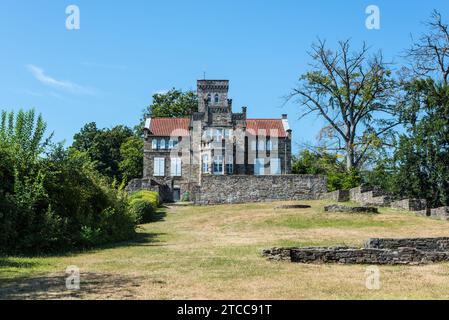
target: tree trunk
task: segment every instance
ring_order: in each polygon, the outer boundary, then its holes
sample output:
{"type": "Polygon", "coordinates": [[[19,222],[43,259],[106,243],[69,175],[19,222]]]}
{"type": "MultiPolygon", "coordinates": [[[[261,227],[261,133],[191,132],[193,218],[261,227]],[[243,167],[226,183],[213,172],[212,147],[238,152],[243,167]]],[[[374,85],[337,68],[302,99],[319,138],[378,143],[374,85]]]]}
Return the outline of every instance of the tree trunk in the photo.
{"type": "Polygon", "coordinates": [[[352,170],[354,166],[354,152],[353,148],[349,142],[346,147],[346,169],[348,172],[352,170]]]}

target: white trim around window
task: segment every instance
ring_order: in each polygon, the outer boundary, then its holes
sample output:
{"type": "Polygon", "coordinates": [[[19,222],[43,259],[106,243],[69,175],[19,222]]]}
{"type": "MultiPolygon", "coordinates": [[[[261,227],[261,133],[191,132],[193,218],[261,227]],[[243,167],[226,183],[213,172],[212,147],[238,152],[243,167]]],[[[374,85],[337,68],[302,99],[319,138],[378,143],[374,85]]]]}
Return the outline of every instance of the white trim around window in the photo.
{"type": "Polygon", "coordinates": [[[164,176],[165,174],[165,158],[156,158],[155,156],[154,161],[154,176],[164,176]]]}
{"type": "Polygon", "coordinates": [[[175,176],[177,177],[181,176],[182,172],[182,165],[181,158],[171,158],[171,176],[175,176]]]}
{"type": "Polygon", "coordinates": [[[257,158],[255,159],[254,160],[254,175],[264,175],[265,173],[264,162],[264,158],[257,158]]]}
{"type": "Polygon", "coordinates": [[[207,154],[206,154],[202,156],[202,173],[209,173],[209,158],[207,154]]]}
{"type": "Polygon", "coordinates": [[[280,158],[271,158],[270,161],[270,174],[273,175],[280,175],[281,173],[281,163],[280,158]]]}

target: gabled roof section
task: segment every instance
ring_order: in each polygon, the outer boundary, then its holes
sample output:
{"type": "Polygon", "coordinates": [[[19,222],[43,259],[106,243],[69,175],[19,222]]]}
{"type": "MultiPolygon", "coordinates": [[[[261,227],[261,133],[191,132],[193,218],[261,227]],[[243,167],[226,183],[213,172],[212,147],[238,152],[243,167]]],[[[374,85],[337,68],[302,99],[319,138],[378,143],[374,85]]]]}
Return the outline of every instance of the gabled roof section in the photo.
{"type": "Polygon", "coordinates": [[[189,132],[190,118],[149,118],[146,122],[145,128],[149,130],[150,134],[154,136],[168,137],[173,136],[188,136],[189,132]]]}
{"type": "Polygon", "coordinates": [[[247,125],[246,129],[249,134],[256,135],[268,136],[279,137],[287,137],[286,129],[284,127],[283,119],[247,119],[246,121],[247,125]]]}

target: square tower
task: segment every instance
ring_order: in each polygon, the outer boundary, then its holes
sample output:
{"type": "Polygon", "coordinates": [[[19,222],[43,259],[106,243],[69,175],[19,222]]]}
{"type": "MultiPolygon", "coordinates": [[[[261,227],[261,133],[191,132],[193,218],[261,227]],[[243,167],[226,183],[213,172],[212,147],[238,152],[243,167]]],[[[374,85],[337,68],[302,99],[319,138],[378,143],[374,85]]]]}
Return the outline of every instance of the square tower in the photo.
{"type": "Polygon", "coordinates": [[[198,97],[199,105],[198,111],[207,113],[208,107],[220,107],[225,108],[229,107],[228,95],[229,85],[229,80],[197,80],[197,93],[198,97]]]}

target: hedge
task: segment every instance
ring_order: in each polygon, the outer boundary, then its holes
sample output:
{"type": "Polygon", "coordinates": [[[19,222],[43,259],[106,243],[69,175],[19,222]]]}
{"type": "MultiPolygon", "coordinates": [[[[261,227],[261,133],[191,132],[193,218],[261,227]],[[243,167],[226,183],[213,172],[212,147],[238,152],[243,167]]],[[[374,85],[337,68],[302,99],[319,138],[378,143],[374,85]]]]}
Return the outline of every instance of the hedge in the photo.
{"type": "Polygon", "coordinates": [[[158,194],[159,193],[145,190],[142,190],[137,192],[130,195],[129,200],[130,209],[136,218],[136,222],[140,224],[145,223],[151,222],[154,218],[155,211],[158,205],[158,194]]]}

